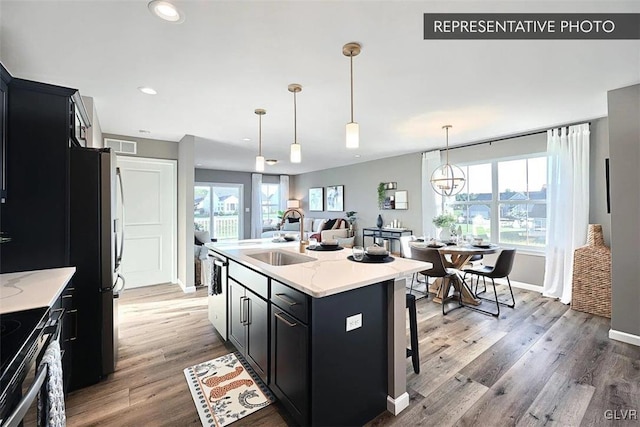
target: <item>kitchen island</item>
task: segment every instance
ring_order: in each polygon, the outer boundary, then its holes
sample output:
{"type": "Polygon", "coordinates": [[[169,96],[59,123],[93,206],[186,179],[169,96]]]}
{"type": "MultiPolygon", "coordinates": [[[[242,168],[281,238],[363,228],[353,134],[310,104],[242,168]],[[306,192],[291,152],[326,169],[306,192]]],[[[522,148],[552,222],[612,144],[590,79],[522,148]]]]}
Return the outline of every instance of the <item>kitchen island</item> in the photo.
{"type": "Polygon", "coordinates": [[[267,239],[206,244],[213,254],[226,261],[225,297],[228,310],[226,331],[220,331],[245,357],[299,424],[307,425],[362,425],[387,409],[395,415],[408,406],[409,398],[406,389],[406,342],[405,277],[431,267],[428,263],[401,258],[382,264],[355,262],[347,259],[352,250],[299,252],[299,242],[275,243],[267,239]]]}

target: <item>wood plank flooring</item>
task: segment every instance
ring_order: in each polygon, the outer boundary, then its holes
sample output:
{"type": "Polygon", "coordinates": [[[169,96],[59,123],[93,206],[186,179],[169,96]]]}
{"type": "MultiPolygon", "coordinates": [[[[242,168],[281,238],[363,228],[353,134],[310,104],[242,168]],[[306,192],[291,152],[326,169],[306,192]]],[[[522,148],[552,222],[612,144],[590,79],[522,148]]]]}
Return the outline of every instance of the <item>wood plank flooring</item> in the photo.
{"type": "MultiPolygon", "coordinates": [[[[417,301],[421,373],[416,376],[407,358],[407,372],[410,406],[397,416],[385,412],[370,422],[369,426],[451,426],[573,426],[640,425],[638,420],[607,419],[606,414],[619,418],[629,410],[640,412],[640,348],[607,339],[610,320],[570,310],[565,305],[525,290],[515,289],[516,309],[502,308],[499,319],[462,308],[442,317],[441,306],[426,298],[417,301]]],[[[234,347],[221,341],[208,320],[206,292],[203,288],[192,294],[185,294],[175,285],[160,285],[126,291],[120,301],[120,353],[116,372],[103,382],[72,393],[66,398],[68,426],[102,425],[112,426],[199,426],[200,422],[183,374],[185,367],[229,353],[234,347]]],[[[281,407],[275,404],[242,419],[234,425],[268,426],[291,426],[290,419],[281,407]]]]}

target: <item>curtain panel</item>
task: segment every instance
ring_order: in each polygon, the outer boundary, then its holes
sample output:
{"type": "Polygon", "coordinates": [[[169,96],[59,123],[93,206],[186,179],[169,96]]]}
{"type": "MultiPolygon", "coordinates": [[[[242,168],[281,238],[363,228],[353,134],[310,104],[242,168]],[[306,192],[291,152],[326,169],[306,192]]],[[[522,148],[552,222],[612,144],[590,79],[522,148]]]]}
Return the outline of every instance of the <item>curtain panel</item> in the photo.
{"type": "Polygon", "coordinates": [[[560,299],[563,303],[568,304],[571,300],[574,250],[585,244],[589,220],[589,153],[590,137],[589,124],[582,124],[566,128],[547,130],[548,167],[547,172],[547,196],[548,196],[546,225],[547,229],[547,244],[545,256],[545,272],[543,286],[543,295],[560,299]]]}
{"type": "Polygon", "coordinates": [[[425,238],[431,236],[436,237],[437,230],[432,221],[435,216],[442,212],[442,197],[435,192],[431,185],[430,179],[433,173],[441,164],[441,157],[440,150],[422,153],[421,187],[422,191],[422,233],[425,238]]]}

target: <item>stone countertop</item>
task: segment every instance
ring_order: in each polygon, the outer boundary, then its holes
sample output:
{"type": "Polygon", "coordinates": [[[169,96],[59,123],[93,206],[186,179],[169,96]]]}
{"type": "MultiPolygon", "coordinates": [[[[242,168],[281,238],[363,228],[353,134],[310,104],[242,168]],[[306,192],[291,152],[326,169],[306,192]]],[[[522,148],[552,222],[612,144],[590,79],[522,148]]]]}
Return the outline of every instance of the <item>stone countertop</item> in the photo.
{"type": "Polygon", "coordinates": [[[305,250],[304,255],[315,259],[308,262],[283,266],[274,266],[251,257],[249,255],[268,250],[278,250],[299,254],[299,242],[274,243],[271,239],[257,239],[228,242],[206,243],[208,248],[237,262],[253,269],[316,298],[327,296],[377,283],[402,277],[427,269],[432,268],[430,263],[397,257],[390,263],[378,264],[354,262],[347,259],[352,252],[349,247],[339,251],[317,251],[305,250]]]}
{"type": "Polygon", "coordinates": [[[59,268],[0,274],[0,314],[8,313],[53,305],[64,289],[76,271],[76,267],[66,267],[64,268],[59,268]]]}

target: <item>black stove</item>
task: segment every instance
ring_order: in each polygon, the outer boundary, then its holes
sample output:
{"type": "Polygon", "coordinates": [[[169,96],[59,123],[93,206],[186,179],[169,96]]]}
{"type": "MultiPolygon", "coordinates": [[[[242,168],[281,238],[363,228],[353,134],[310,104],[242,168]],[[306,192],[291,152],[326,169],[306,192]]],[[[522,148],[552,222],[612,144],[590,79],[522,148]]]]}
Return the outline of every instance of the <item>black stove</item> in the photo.
{"type": "Polygon", "coordinates": [[[44,327],[49,317],[49,307],[43,307],[23,311],[1,314],[0,321],[0,421],[4,418],[14,405],[15,396],[20,394],[20,387],[31,365],[35,363],[35,357],[39,354],[39,349],[42,345],[42,339],[44,332],[44,327]]]}

